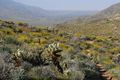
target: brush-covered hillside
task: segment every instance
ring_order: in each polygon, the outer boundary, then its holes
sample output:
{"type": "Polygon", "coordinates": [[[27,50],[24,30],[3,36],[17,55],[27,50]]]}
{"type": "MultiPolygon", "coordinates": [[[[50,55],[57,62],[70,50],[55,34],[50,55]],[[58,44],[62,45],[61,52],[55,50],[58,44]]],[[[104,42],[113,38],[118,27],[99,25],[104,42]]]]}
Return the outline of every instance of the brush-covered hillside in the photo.
{"type": "Polygon", "coordinates": [[[119,35],[120,29],[120,3],[113,5],[110,7],[100,12],[95,15],[87,17],[79,18],[75,20],[69,21],[71,22],[65,22],[67,23],[56,25],[60,27],[57,28],[62,31],[63,30],[67,31],[68,32],[73,33],[78,32],[84,34],[91,34],[104,36],[111,37],[118,37],[119,39],[120,33],[119,35]]]}
{"type": "Polygon", "coordinates": [[[0,80],[120,80],[120,53],[119,55],[120,49],[120,44],[118,44],[118,39],[111,37],[107,37],[99,35],[86,34],[78,33],[73,34],[56,29],[52,28],[42,27],[29,27],[29,25],[28,24],[19,22],[15,23],[11,21],[6,21],[0,20],[0,80]]]}

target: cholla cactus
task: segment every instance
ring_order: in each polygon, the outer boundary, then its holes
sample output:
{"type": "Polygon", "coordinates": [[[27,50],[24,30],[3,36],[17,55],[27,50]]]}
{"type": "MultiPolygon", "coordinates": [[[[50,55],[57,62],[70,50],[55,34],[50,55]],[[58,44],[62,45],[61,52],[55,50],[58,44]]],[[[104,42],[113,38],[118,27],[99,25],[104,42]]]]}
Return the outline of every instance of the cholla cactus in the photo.
{"type": "Polygon", "coordinates": [[[12,58],[15,62],[16,67],[20,66],[22,61],[26,61],[34,65],[38,65],[42,63],[41,57],[40,56],[42,52],[42,50],[39,50],[39,52],[34,52],[33,54],[31,50],[31,52],[26,52],[19,49],[18,48],[17,52],[16,52],[12,54],[12,58]]]}
{"type": "Polygon", "coordinates": [[[52,45],[51,43],[47,49],[49,53],[50,52],[55,55],[58,55],[56,54],[62,51],[63,50],[61,50],[59,45],[61,44],[59,43],[53,43],[52,45]]]}
{"type": "Polygon", "coordinates": [[[50,64],[51,62],[58,68],[58,72],[59,70],[62,74],[63,72],[63,71],[60,65],[59,58],[60,57],[62,56],[59,54],[58,53],[62,51],[59,47],[59,43],[54,43],[49,45],[48,46],[48,47],[43,50],[42,49],[38,52],[33,52],[33,54],[31,50],[31,52],[25,52],[19,49],[18,49],[16,53],[13,53],[12,58],[14,60],[15,60],[16,65],[15,63],[16,66],[20,66],[21,62],[22,61],[26,61],[31,63],[37,65],[45,63],[46,64],[50,64]]]}
{"type": "Polygon", "coordinates": [[[46,61],[52,61],[52,56],[55,55],[53,56],[58,56],[59,57],[61,55],[57,54],[62,51],[59,47],[59,43],[55,43],[48,45],[47,49],[46,47],[43,53],[41,55],[45,62],[46,61]]]}
{"type": "Polygon", "coordinates": [[[24,51],[23,51],[19,49],[18,48],[17,53],[14,53],[12,54],[18,58],[20,58],[22,54],[24,51]]]}
{"type": "Polygon", "coordinates": [[[60,67],[59,57],[60,57],[62,56],[58,53],[62,51],[59,46],[59,43],[54,43],[52,44],[51,44],[47,47],[49,48],[46,48],[42,54],[41,55],[41,56],[45,62],[46,63],[51,63],[51,62],[57,67],[59,72],[63,73],[63,70],[61,66],[60,67]]]}
{"type": "Polygon", "coordinates": [[[120,54],[117,54],[113,59],[113,60],[116,64],[120,64],[120,54]]]}
{"type": "Polygon", "coordinates": [[[15,61],[15,66],[17,67],[21,65],[21,57],[23,56],[21,56],[23,52],[23,50],[22,52],[19,48],[16,53],[13,53],[11,58],[15,61]]]}

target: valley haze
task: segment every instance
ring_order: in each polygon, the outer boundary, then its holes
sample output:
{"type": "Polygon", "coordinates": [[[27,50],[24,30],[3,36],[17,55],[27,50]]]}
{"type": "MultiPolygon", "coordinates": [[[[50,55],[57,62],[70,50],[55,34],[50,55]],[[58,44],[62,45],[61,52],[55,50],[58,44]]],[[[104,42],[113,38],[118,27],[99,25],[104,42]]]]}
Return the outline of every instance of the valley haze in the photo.
{"type": "Polygon", "coordinates": [[[34,25],[51,25],[65,22],[65,21],[69,20],[82,16],[86,16],[91,15],[96,13],[98,11],[71,11],[73,10],[69,11],[66,11],[62,10],[64,11],[60,10],[62,11],[56,10],[47,10],[37,7],[27,5],[17,2],[16,2],[12,0],[0,0],[0,18],[3,19],[7,20],[20,21],[24,21],[34,25]]]}

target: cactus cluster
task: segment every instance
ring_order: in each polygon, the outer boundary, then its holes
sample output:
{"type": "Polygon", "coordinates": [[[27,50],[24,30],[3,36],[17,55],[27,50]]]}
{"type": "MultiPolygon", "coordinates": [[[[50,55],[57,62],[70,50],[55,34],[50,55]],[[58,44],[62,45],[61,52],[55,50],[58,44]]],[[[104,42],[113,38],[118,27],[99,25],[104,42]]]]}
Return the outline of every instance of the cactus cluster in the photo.
{"type": "Polygon", "coordinates": [[[120,64],[120,54],[117,54],[113,59],[113,60],[116,64],[120,64]]]}
{"type": "Polygon", "coordinates": [[[42,64],[42,61],[40,56],[42,52],[42,49],[38,50],[37,49],[35,53],[35,51],[31,52],[33,51],[29,52],[23,51],[19,49],[14,53],[13,53],[11,58],[14,60],[15,64],[17,67],[20,66],[22,61],[25,61],[30,63],[34,65],[37,65],[42,64]]]}
{"type": "Polygon", "coordinates": [[[57,68],[59,72],[63,73],[63,70],[61,66],[60,65],[59,58],[62,56],[58,53],[62,51],[59,46],[59,43],[53,43],[47,46],[49,47],[47,49],[46,47],[44,51],[41,55],[41,56],[45,62],[46,63],[51,63],[52,62],[57,68]]]}
{"type": "Polygon", "coordinates": [[[41,64],[48,64],[52,63],[53,64],[57,67],[58,71],[61,71],[59,72],[63,73],[62,67],[60,66],[59,57],[62,55],[58,54],[58,53],[62,51],[59,47],[59,43],[52,43],[51,45],[50,43],[46,49],[45,47],[43,51],[42,49],[37,52],[33,53],[30,52],[26,53],[26,52],[19,49],[18,48],[17,52],[13,53],[12,58],[15,62],[16,67],[17,66],[20,66],[21,62],[21,61],[25,61],[29,62],[33,64],[38,64],[36,65],[41,64]]]}

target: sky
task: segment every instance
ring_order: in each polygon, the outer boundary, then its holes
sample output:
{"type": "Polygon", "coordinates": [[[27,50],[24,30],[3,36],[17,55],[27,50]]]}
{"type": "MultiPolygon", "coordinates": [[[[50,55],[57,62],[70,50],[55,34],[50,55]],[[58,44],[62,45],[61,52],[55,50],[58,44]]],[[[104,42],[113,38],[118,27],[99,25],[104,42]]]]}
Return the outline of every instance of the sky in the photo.
{"type": "Polygon", "coordinates": [[[102,10],[110,6],[119,2],[120,2],[120,0],[15,0],[15,1],[23,3],[29,5],[35,6],[48,10],[74,10],[89,11],[97,11],[102,10]]]}

